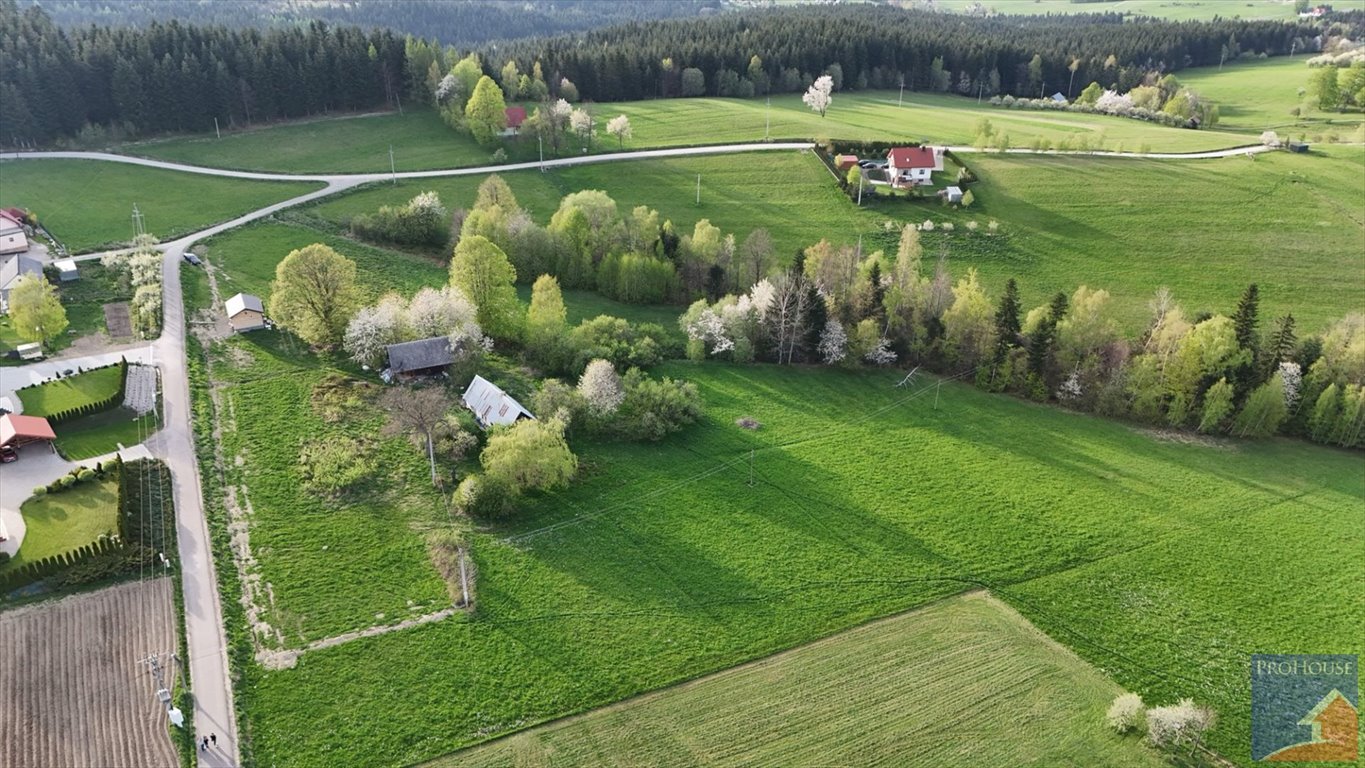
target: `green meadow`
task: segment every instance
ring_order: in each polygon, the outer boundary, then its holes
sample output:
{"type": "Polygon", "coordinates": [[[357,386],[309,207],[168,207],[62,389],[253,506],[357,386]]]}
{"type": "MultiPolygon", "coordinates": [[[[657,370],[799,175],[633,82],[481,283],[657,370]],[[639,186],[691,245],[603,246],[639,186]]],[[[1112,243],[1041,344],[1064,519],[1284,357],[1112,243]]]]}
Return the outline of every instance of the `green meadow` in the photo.
{"type": "Polygon", "coordinates": [[[166,241],[315,189],[320,185],[309,182],[273,182],[214,177],[100,161],[53,159],[27,159],[0,161],[0,207],[18,206],[35,211],[41,221],[73,254],[121,246],[133,238],[133,205],[141,211],[146,232],[166,241]]]}
{"type": "MultiPolygon", "coordinates": [[[[835,94],[833,105],[823,118],[806,107],[798,94],[780,94],[766,99],[695,98],[595,104],[586,106],[597,117],[599,136],[588,149],[599,152],[704,144],[828,138],[881,141],[901,140],[963,145],[974,142],[980,120],[989,119],[995,128],[1008,134],[1014,147],[1026,146],[1034,139],[1087,138],[1091,146],[1136,151],[1145,145],[1154,151],[1185,152],[1219,149],[1248,143],[1248,137],[1220,130],[1192,131],[1110,116],[1078,113],[1008,110],[962,96],[914,92],[868,91],[835,94]],[[619,114],[629,116],[634,136],[622,143],[605,134],[605,121],[619,114]],[[706,126],[700,138],[698,126],[706,126]]],[[[403,114],[340,118],[250,129],[217,137],[183,137],[137,143],[114,148],[123,153],[197,165],[278,172],[389,172],[389,146],[394,147],[393,165],[399,172],[492,164],[493,147],[479,147],[467,134],[449,129],[432,110],[414,109],[403,114]]],[[[511,161],[535,160],[539,151],[534,136],[501,144],[511,161]]],[[[560,154],[580,154],[583,142],[570,138],[560,154]]]]}
{"type": "MultiPolygon", "coordinates": [[[[581,477],[568,491],[533,498],[514,521],[475,533],[478,604],[473,614],[303,654],[293,670],[253,671],[240,699],[261,765],[405,764],[726,668],[964,591],[985,587],[1114,680],[1156,704],[1191,695],[1218,708],[1221,720],[1211,744],[1232,760],[1244,759],[1248,735],[1247,654],[1268,649],[1358,652],[1361,605],[1352,599],[1365,575],[1365,481],[1358,456],[1285,441],[1246,443],[1181,439],[948,384],[938,393],[932,379],[897,389],[902,373],[672,363],[655,372],[697,382],[708,411],[702,423],[659,444],[580,443],[581,477]],[[735,426],[746,415],[763,424],[757,432],[735,426]]],[[[230,472],[245,483],[253,512],[252,543],[290,645],[431,608],[443,593],[419,539],[440,509],[423,499],[420,455],[408,445],[378,447],[395,469],[390,490],[338,508],[310,501],[291,476],[292,444],[282,434],[330,434],[309,409],[309,388],[320,372],[265,336],[230,341],[224,443],[244,463],[230,472]]]]}
{"type": "Polygon", "coordinates": [[[1300,90],[1306,88],[1311,70],[1306,64],[1308,56],[1238,60],[1222,68],[1210,67],[1187,70],[1176,73],[1181,82],[1218,104],[1220,114],[1219,129],[1259,135],[1264,130],[1274,130],[1283,138],[1304,139],[1314,143],[1329,141],[1365,142],[1360,126],[1365,122],[1365,112],[1358,110],[1344,112],[1322,111],[1311,97],[1298,95],[1300,90]],[[1299,109],[1299,115],[1290,114],[1293,109],[1299,109]]]}
{"type": "Polygon", "coordinates": [[[1135,737],[1119,738],[1100,725],[1104,710],[1119,691],[1114,683],[1037,631],[1009,607],[981,593],[972,593],[854,629],[747,665],[512,736],[431,762],[432,768],[518,765],[524,768],[594,764],[669,766],[724,765],[886,765],[909,766],[1049,765],[1158,766],[1166,764],[1135,737]],[[962,722],[963,713],[971,711],[971,725],[962,722]]]}

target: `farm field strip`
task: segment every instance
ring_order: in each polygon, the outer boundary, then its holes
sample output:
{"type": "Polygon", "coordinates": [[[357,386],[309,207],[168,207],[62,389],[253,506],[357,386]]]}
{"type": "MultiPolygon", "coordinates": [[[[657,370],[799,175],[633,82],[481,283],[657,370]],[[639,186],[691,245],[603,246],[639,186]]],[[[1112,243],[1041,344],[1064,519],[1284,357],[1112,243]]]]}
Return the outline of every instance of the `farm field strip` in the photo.
{"type": "MultiPolygon", "coordinates": [[[[166,714],[155,696],[155,682],[146,665],[138,662],[149,653],[167,654],[175,649],[172,585],[168,577],[141,582],[132,582],[51,602],[35,604],[0,613],[0,636],[5,637],[5,673],[0,679],[0,764],[16,766],[63,765],[126,765],[179,767],[179,758],[167,732],[166,714]]],[[[167,684],[175,666],[169,664],[167,684]]]]}
{"type": "Polygon", "coordinates": [[[752,663],[562,721],[524,731],[429,763],[430,768],[503,765],[536,766],[587,764],[682,766],[705,764],[841,764],[926,766],[1099,763],[1112,766],[1158,766],[1163,762],[1135,738],[1120,739],[1103,728],[1099,715],[1119,689],[1112,682],[1040,633],[1006,605],[982,593],[971,593],[863,626],[752,663]],[[987,702],[986,711],[965,724],[962,715],[987,702]]]}

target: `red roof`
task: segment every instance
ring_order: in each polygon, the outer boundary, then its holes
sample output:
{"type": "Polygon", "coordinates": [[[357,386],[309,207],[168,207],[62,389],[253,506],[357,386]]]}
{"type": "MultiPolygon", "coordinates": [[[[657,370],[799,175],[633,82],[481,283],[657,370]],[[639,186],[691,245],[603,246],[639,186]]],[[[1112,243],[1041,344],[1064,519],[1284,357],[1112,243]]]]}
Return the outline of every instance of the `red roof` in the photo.
{"type": "Polygon", "coordinates": [[[0,209],[0,217],[10,221],[17,225],[23,225],[24,214],[16,209],[11,208],[9,209],[0,209]]]}
{"type": "Polygon", "coordinates": [[[929,147],[901,147],[892,149],[888,154],[889,165],[899,169],[924,168],[934,168],[936,164],[933,150],[929,147]]]}
{"type": "Polygon", "coordinates": [[[46,418],[13,414],[6,414],[0,417],[0,445],[7,445],[16,439],[31,440],[45,439],[54,440],[56,436],[46,418]]]}
{"type": "Polygon", "coordinates": [[[525,108],[521,106],[505,107],[505,115],[507,127],[512,128],[519,128],[526,119],[527,115],[525,108]]]}

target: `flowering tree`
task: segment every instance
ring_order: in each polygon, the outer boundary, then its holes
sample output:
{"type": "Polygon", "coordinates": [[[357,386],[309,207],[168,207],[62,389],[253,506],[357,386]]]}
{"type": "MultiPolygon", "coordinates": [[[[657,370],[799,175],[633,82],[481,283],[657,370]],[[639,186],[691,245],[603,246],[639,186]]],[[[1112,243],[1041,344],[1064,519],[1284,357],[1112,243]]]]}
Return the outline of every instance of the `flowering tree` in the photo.
{"type": "Polygon", "coordinates": [[[424,286],[412,299],[405,311],[406,324],[413,338],[429,338],[439,336],[457,336],[461,338],[481,338],[482,334],[476,321],[477,309],[460,289],[449,285],[439,290],[424,286]]]}
{"type": "Polygon", "coordinates": [[[609,120],[606,129],[609,134],[618,138],[618,143],[619,147],[623,148],[624,139],[630,138],[632,134],[631,127],[628,117],[623,114],[609,120]]]}
{"type": "Polygon", "coordinates": [[[402,340],[405,309],[403,300],[393,293],[383,298],[377,306],[361,308],[348,324],[343,340],[343,348],[361,365],[375,367],[382,363],[386,347],[402,340]]]}
{"type": "Polygon", "coordinates": [[[593,131],[593,119],[590,113],[581,108],[572,110],[569,117],[569,123],[572,131],[580,136],[586,142],[590,145],[593,131]]]}
{"type": "Polygon", "coordinates": [[[1286,408],[1292,412],[1299,401],[1302,388],[1302,372],[1299,364],[1291,361],[1282,361],[1279,366],[1279,374],[1283,382],[1286,408]]]}
{"type": "Polygon", "coordinates": [[[832,101],[833,79],[828,75],[823,75],[814,82],[803,96],[803,102],[823,118],[832,101]]]}
{"type": "Polygon", "coordinates": [[[831,365],[839,363],[846,357],[847,349],[847,335],[842,324],[836,319],[829,319],[826,324],[821,334],[818,346],[818,352],[825,363],[831,365]]]}
{"type": "Polygon", "coordinates": [[[1117,115],[1126,115],[1133,111],[1134,106],[1132,97],[1127,94],[1120,94],[1113,90],[1107,90],[1095,101],[1095,110],[1117,115]]]}
{"type": "Polygon", "coordinates": [[[1144,705],[1140,695],[1133,693],[1124,693],[1115,698],[1106,714],[1106,724],[1120,734],[1126,733],[1136,728],[1144,710],[1144,705]]]}
{"type": "Polygon", "coordinates": [[[610,362],[602,359],[594,359],[588,364],[580,378],[578,388],[591,410],[599,415],[614,413],[625,398],[625,393],[619,376],[610,362]]]}
{"type": "Polygon", "coordinates": [[[690,340],[699,342],[711,348],[711,354],[717,354],[734,348],[734,341],[728,334],[728,330],[724,321],[716,311],[710,308],[701,310],[687,326],[686,331],[690,340]]]}

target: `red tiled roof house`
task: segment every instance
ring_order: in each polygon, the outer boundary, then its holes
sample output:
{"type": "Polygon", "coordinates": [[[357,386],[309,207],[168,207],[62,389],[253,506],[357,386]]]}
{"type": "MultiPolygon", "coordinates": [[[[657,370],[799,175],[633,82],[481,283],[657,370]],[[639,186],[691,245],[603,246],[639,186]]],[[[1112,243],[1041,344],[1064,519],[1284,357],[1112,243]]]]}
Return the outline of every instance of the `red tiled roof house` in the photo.
{"type": "Polygon", "coordinates": [[[893,186],[902,187],[930,184],[933,171],[943,171],[943,149],[934,147],[900,147],[889,150],[887,174],[893,186]]]}

